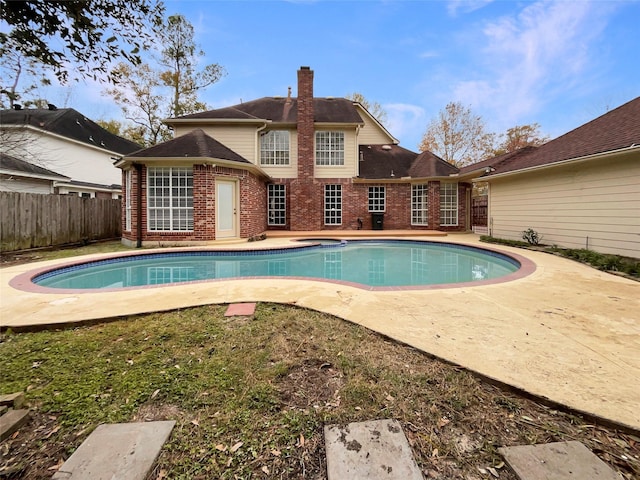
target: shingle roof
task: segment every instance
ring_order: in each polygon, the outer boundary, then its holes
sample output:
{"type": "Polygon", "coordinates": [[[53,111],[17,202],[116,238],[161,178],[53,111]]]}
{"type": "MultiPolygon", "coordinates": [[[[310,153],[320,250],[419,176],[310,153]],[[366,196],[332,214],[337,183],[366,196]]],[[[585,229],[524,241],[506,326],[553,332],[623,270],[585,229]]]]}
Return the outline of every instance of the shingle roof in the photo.
{"type": "MultiPolygon", "coordinates": [[[[206,119],[215,120],[268,120],[278,123],[297,123],[297,98],[271,97],[263,97],[263,98],[228,107],[178,117],[172,120],[206,119]]],[[[314,98],[314,121],[321,123],[354,123],[361,124],[364,123],[352,101],[344,98],[314,98]]],[[[171,118],[166,123],[171,123],[171,118]]]]}
{"type": "Polygon", "coordinates": [[[360,168],[360,178],[369,179],[388,179],[392,178],[399,179],[403,177],[419,178],[434,177],[444,177],[458,172],[457,168],[430,152],[425,152],[418,154],[397,145],[360,145],[361,159],[359,164],[360,168]]]}
{"type": "Polygon", "coordinates": [[[525,154],[519,154],[500,162],[496,165],[492,165],[495,170],[492,175],[552,164],[563,161],[616,150],[640,144],[640,96],[629,102],[571,131],[525,154]]]}
{"type": "Polygon", "coordinates": [[[107,150],[121,154],[128,154],[141,148],[141,146],[124,138],[111,133],[72,108],[63,108],[54,110],[42,109],[0,110],[0,125],[28,125],[56,134],[107,150]]]}
{"type": "Polygon", "coordinates": [[[0,153],[0,168],[6,170],[13,171],[25,174],[25,176],[32,175],[55,177],[61,180],[67,180],[70,178],[50,170],[30,163],[4,153],[0,153]]]}
{"type": "Polygon", "coordinates": [[[129,158],[174,158],[178,157],[191,158],[202,158],[226,160],[248,164],[252,164],[243,157],[208,135],[201,129],[196,129],[190,132],[163,143],[135,152],[131,155],[126,156],[129,158]]]}

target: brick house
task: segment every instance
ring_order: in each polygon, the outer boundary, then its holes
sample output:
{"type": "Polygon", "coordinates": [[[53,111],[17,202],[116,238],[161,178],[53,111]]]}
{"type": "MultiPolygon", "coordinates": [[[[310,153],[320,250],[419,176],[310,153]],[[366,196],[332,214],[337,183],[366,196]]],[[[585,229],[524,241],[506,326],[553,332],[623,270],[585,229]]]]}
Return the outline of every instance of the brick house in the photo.
{"type": "Polygon", "coordinates": [[[300,231],[325,231],[367,229],[395,229],[465,231],[470,228],[468,216],[471,184],[458,178],[459,170],[430,152],[416,153],[399,146],[398,141],[360,104],[344,98],[314,98],[313,93],[313,70],[302,66],[298,72],[298,97],[267,97],[229,107],[168,119],[167,123],[174,129],[175,139],[123,157],[115,164],[123,170],[123,243],[130,244],[158,243],[165,244],[200,243],[227,238],[249,238],[273,230],[300,231]]]}

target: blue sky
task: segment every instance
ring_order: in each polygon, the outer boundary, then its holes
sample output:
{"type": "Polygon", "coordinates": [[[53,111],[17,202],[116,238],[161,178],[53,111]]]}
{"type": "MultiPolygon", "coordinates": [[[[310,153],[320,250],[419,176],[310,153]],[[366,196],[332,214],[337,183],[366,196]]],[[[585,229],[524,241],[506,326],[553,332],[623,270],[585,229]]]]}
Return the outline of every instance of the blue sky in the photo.
{"type": "MultiPolygon", "coordinates": [[[[203,63],[221,63],[228,73],[220,82],[208,88],[202,97],[214,109],[266,96],[285,96],[289,85],[296,96],[296,72],[301,65],[310,66],[315,73],[314,95],[340,97],[356,91],[383,105],[388,114],[387,128],[405,147],[415,151],[430,120],[450,101],[459,101],[483,117],[489,130],[500,133],[510,127],[537,122],[544,133],[554,138],[640,95],[640,1],[493,1],[489,0],[411,1],[330,1],[326,0],[256,1],[214,1],[166,0],[167,14],[182,13],[195,27],[197,41],[206,53],[203,63]]],[[[109,99],[95,95],[99,85],[87,83],[69,88],[57,104],[74,107],[93,119],[121,117],[109,99]]]]}

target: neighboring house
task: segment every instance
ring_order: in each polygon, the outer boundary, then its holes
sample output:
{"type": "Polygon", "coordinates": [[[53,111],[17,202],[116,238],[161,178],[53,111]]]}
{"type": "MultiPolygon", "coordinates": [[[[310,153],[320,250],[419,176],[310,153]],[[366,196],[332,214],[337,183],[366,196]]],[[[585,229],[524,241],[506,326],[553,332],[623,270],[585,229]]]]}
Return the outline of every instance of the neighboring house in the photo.
{"type": "Polygon", "coordinates": [[[542,243],[570,248],[586,248],[600,252],[640,258],[640,96],[590,122],[537,148],[531,147],[465,167],[461,170],[461,178],[482,176],[476,180],[489,182],[489,234],[498,238],[522,240],[522,232],[530,228],[543,236],[542,243]]]}
{"type": "MultiPolygon", "coordinates": [[[[53,192],[45,193],[74,194],[87,197],[110,198],[117,198],[122,194],[121,173],[114,165],[114,160],[141,148],[139,145],[109,132],[77,111],[69,108],[59,109],[52,105],[47,109],[18,109],[0,111],[0,129],[2,153],[21,161],[56,173],[64,177],[53,180],[53,192]]],[[[25,191],[32,191],[28,185],[25,191]]],[[[14,182],[13,192],[16,186],[14,182]]]]}
{"type": "Polygon", "coordinates": [[[313,71],[303,66],[298,73],[298,97],[268,97],[228,107],[166,120],[176,133],[173,140],[124,156],[116,165],[123,169],[124,200],[123,205],[123,242],[128,243],[193,243],[225,238],[250,238],[269,230],[304,231],[374,229],[378,228],[459,231],[469,230],[469,205],[471,184],[458,181],[458,169],[431,153],[415,153],[400,147],[397,140],[359,103],[343,98],[313,98],[313,71]]]}
{"type": "Polygon", "coordinates": [[[68,177],[64,176],[52,171],[29,163],[0,152],[0,191],[19,192],[43,194],[51,194],[55,193],[55,186],[56,182],[66,183],[72,180],[68,177]]]}

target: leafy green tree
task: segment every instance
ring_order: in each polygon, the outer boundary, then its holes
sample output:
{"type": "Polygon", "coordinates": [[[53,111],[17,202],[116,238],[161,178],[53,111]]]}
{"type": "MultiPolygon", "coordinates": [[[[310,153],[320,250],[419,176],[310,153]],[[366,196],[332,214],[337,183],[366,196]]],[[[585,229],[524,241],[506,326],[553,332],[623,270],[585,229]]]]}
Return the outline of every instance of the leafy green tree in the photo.
{"type": "Polygon", "coordinates": [[[193,27],[183,15],[173,15],[163,22],[158,31],[159,54],[157,64],[144,63],[134,68],[125,63],[121,63],[111,72],[118,82],[105,90],[122,109],[125,117],[133,124],[133,128],[123,129],[123,136],[143,145],[149,146],[171,138],[171,131],[161,122],[165,118],[178,116],[205,110],[208,106],[198,99],[198,93],[219,80],[224,74],[224,68],[217,64],[211,64],[198,69],[198,61],[205,53],[195,44],[193,27]]]}
{"type": "Polygon", "coordinates": [[[491,155],[494,149],[495,135],[486,131],[485,123],[481,117],[473,113],[470,108],[466,107],[459,102],[451,102],[446,105],[445,109],[440,111],[437,117],[430,122],[419,146],[420,151],[431,151],[453,165],[460,167],[479,161],[491,155]]]}
{"type": "Polygon", "coordinates": [[[171,133],[166,125],[161,122],[168,114],[167,98],[158,87],[160,82],[157,72],[153,71],[148,64],[141,64],[134,68],[130,65],[125,63],[119,63],[112,73],[117,80],[116,84],[105,90],[121,108],[125,117],[131,124],[123,127],[121,131],[123,136],[144,146],[150,146],[171,138],[171,133]]]}
{"type": "Polygon", "coordinates": [[[3,27],[0,36],[0,47],[13,41],[17,48],[17,52],[25,58],[32,59],[45,66],[50,67],[61,82],[66,82],[69,76],[68,69],[70,63],[81,77],[101,78],[105,75],[109,76],[109,63],[123,58],[134,64],[141,63],[140,52],[150,46],[154,38],[147,29],[148,25],[161,21],[164,8],[160,0],[94,0],[50,1],[30,0],[18,1],[0,0],[3,27]]]}
{"type": "Polygon", "coordinates": [[[173,15],[168,18],[159,32],[159,41],[163,47],[161,52],[160,65],[165,68],[159,75],[161,83],[172,90],[172,100],[170,112],[173,117],[200,111],[206,109],[206,105],[197,99],[197,92],[217,82],[225,73],[224,68],[218,64],[211,64],[204,66],[200,71],[196,70],[199,59],[205,55],[204,51],[194,43],[194,28],[183,15],[173,15]]]}
{"type": "Polygon", "coordinates": [[[549,137],[540,133],[540,125],[537,123],[526,125],[521,125],[510,128],[501,136],[501,141],[493,153],[497,156],[502,154],[511,152],[529,146],[539,146],[545,143],[549,140],[549,137]]]}
{"type": "Polygon", "coordinates": [[[371,102],[366,99],[363,94],[356,92],[349,94],[346,97],[346,98],[359,103],[375,118],[383,125],[387,122],[387,113],[382,106],[382,105],[377,102],[371,102]]]}

